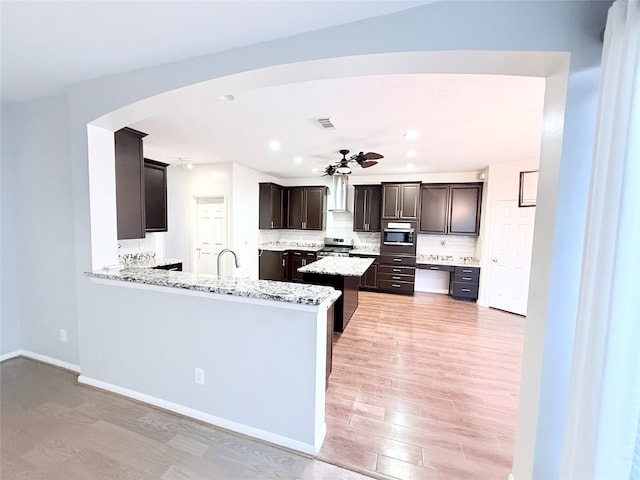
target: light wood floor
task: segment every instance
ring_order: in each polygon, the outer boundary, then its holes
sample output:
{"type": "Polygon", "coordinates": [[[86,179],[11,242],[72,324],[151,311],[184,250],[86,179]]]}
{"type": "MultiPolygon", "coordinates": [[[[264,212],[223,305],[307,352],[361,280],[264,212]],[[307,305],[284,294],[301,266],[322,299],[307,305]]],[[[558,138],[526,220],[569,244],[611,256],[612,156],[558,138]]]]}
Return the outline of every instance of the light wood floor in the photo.
{"type": "Polygon", "coordinates": [[[356,480],[366,478],[328,463],[380,478],[419,479],[505,479],[510,472],[522,352],[524,318],[452,299],[444,295],[418,294],[412,297],[361,292],[361,304],[344,333],[334,337],[334,366],[327,393],[327,436],[318,458],[326,462],[311,459],[78,384],[73,373],[20,357],[0,363],[0,478],[37,480],[152,479],[172,480],[195,479],[311,479],[356,480]]]}
{"type": "Polygon", "coordinates": [[[166,480],[211,479],[219,480],[292,479],[360,480],[366,478],[350,471],[223,431],[110,394],[77,384],[76,374],[24,358],[17,358],[0,363],[1,388],[0,397],[0,479],[5,480],[66,480],[159,479],[166,480]]]}
{"type": "Polygon", "coordinates": [[[414,297],[360,292],[360,305],[343,334],[334,334],[334,360],[327,393],[327,437],[317,458],[376,476],[386,476],[403,479],[506,479],[511,470],[520,378],[524,325],[524,318],[504,312],[480,307],[473,303],[452,300],[446,295],[417,293],[414,297]]]}

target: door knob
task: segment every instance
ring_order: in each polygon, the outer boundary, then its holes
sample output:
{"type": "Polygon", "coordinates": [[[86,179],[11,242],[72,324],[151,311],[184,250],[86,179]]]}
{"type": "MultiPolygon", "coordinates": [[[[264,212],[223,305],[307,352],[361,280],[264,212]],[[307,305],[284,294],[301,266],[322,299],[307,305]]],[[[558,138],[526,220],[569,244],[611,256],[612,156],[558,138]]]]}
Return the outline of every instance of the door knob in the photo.
{"type": "Polygon", "coordinates": [[[492,261],[492,262],[497,263],[498,262],[497,258],[493,258],[492,261]]]}

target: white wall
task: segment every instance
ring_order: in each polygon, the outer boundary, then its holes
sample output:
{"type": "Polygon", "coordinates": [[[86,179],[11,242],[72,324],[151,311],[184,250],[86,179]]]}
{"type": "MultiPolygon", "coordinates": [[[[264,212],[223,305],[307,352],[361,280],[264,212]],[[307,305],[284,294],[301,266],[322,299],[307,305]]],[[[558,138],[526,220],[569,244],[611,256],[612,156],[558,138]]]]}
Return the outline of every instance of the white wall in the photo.
{"type": "Polygon", "coordinates": [[[231,429],[314,455],[324,434],[324,403],[326,360],[327,307],[290,304],[270,301],[240,302],[232,297],[199,292],[187,292],[159,287],[130,288],[119,282],[97,284],[85,277],[84,282],[91,285],[89,301],[94,305],[93,321],[81,323],[80,334],[81,381],[136,398],[231,429]],[[194,384],[194,368],[204,369],[204,385],[194,384]]]}
{"type": "MultiPolygon", "coordinates": [[[[543,407],[555,391],[547,370],[567,367],[567,352],[555,348],[545,351],[545,340],[554,338],[564,319],[576,315],[572,304],[564,305],[549,301],[550,286],[562,291],[575,291],[578,282],[573,263],[568,271],[556,248],[573,248],[571,255],[580,256],[580,246],[575,246],[576,235],[584,230],[584,220],[559,205],[574,205],[582,199],[569,197],[574,180],[569,171],[579,162],[582,168],[589,168],[592,143],[580,133],[590,128],[596,113],[594,108],[579,109],[583,98],[596,94],[596,84],[578,82],[574,75],[569,80],[568,114],[564,125],[571,132],[562,143],[562,123],[566,62],[564,54],[535,52],[571,52],[571,71],[575,74],[600,64],[601,46],[599,39],[608,6],[607,2],[486,1],[470,2],[454,0],[429,4],[412,10],[170,64],[103,78],[73,86],[60,96],[18,104],[8,112],[16,128],[9,137],[3,133],[2,140],[13,154],[12,167],[29,168],[29,175],[18,177],[9,208],[25,222],[39,223],[39,231],[47,232],[48,246],[46,254],[35,251],[38,236],[26,229],[20,229],[18,242],[24,246],[16,261],[23,273],[17,281],[20,295],[22,346],[75,363],[76,353],[59,347],[57,331],[62,322],[70,328],[76,321],[84,325],[95,321],[92,286],[82,281],[82,272],[91,268],[86,125],[104,114],[159,93],[217,77],[276,65],[272,81],[296,81],[291,75],[297,62],[324,59],[299,72],[299,78],[316,78],[377,72],[436,72],[505,73],[547,76],[547,89],[555,89],[559,101],[545,110],[545,142],[555,135],[548,149],[543,143],[540,182],[544,199],[536,207],[543,224],[536,223],[530,302],[523,369],[522,395],[514,462],[516,480],[533,477],[533,469],[545,461],[535,454],[535,445],[556,440],[545,427],[552,423],[562,429],[562,416],[552,407],[538,409],[541,394],[543,407]],[[517,51],[532,52],[521,62],[517,51]],[[566,221],[572,228],[555,230],[566,221]],[[492,49],[515,53],[492,54],[492,49]],[[563,174],[559,176],[561,151],[563,174]],[[379,68],[371,68],[380,59],[379,68]]],[[[135,105],[105,126],[115,130],[146,114],[135,105]]],[[[79,346],[74,335],[70,335],[69,349],[79,346]]],[[[3,280],[12,273],[3,261],[3,280]]],[[[3,192],[3,218],[6,213],[3,192]]],[[[8,170],[3,160],[3,174],[8,170]]]]}
{"type": "Polygon", "coordinates": [[[14,152],[17,147],[16,143],[9,141],[20,128],[15,115],[9,114],[11,107],[3,105],[1,109],[1,125],[0,132],[1,136],[0,173],[0,243],[1,247],[0,256],[0,358],[4,355],[17,351],[22,347],[21,332],[21,303],[18,298],[20,290],[19,268],[20,250],[20,236],[18,220],[21,214],[18,199],[19,191],[18,162],[14,160],[17,156],[14,152]]]}

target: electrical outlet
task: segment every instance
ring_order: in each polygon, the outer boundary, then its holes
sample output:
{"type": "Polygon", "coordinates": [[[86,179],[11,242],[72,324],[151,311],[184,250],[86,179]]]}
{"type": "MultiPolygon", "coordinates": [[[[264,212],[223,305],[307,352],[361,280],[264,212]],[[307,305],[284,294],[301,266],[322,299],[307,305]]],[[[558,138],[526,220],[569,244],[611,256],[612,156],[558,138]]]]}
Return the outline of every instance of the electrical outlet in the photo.
{"type": "Polygon", "coordinates": [[[196,384],[203,385],[205,384],[204,374],[204,370],[200,368],[195,368],[194,376],[194,380],[196,384]]]}
{"type": "Polygon", "coordinates": [[[59,334],[60,341],[65,342],[67,342],[67,333],[66,329],[60,329],[59,334]]]}

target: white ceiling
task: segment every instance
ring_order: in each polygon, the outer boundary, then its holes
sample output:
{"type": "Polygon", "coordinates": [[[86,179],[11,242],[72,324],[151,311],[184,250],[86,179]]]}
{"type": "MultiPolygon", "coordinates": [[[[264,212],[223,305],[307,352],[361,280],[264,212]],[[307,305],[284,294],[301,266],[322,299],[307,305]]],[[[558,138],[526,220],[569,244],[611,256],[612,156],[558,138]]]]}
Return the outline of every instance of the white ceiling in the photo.
{"type": "Polygon", "coordinates": [[[540,148],[544,83],[543,78],[491,75],[398,74],[394,75],[373,75],[303,82],[230,93],[236,97],[234,102],[219,101],[212,85],[211,95],[198,86],[198,96],[185,91],[182,100],[167,103],[166,111],[130,125],[150,135],[144,139],[145,151],[159,160],[174,164],[180,156],[198,163],[235,162],[280,177],[305,177],[317,175],[312,169],[321,170],[341,158],[339,149],[381,153],[384,157],[377,165],[365,170],[353,163],[353,175],[480,171],[490,164],[539,157],[540,148]],[[323,130],[315,119],[329,116],[337,128],[333,130],[323,130]],[[268,146],[273,139],[281,144],[280,152],[271,151],[268,146]],[[408,140],[403,134],[413,129],[419,134],[415,140],[408,140]],[[415,152],[415,157],[407,157],[409,151],[415,152]],[[295,164],[296,156],[303,161],[295,164]]]}
{"type": "MultiPolygon", "coordinates": [[[[544,79],[534,77],[429,74],[413,75],[396,74],[330,79],[227,92],[237,97],[233,102],[218,101],[219,92],[212,87],[210,94],[200,84],[197,96],[184,89],[183,101],[172,101],[149,117],[130,125],[149,134],[144,140],[146,155],[172,164],[179,156],[196,162],[234,162],[280,177],[305,177],[319,175],[311,169],[322,169],[341,158],[338,150],[377,152],[385,156],[378,165],[366,170],[354,165],[354,175],[375,174],[478,171],[490,164],[539,157],[544,79]],[[334,131],[321,130],[313,119],[330,116],[337,127],[334,131]],[[277,138],[283,146],[279,152],[269,151],[268,142],[277,138]],[[402,135],[411,128],[420,135],[412,142],[402,135]],[[410,149],[417,153],[412,159],[404,156],[410,149]],[[295,156],[303,159],[301,164],[294,163],[295,156]]],[[[238,47],[411,8],[430,1],[350,1],[154,2],[41,2],[1,0],[1,87],[3,101],[17,101],[55,93],[74,83],[109,75],[238,47]]]]}

